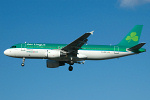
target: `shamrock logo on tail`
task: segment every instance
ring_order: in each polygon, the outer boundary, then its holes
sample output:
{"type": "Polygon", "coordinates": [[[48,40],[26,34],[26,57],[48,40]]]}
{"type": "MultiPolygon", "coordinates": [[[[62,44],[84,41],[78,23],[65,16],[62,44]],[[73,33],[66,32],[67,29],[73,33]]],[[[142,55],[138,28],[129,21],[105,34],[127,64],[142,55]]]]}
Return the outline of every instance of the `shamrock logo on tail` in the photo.
{"type": "Polygon", "coordinates": [[[132,32],[129,37],[128,35],[126,39],[129,43],[132,39],[134,41],[138,41],[138,36],[136,36],[137,33],[136,32],[132,32]]]}

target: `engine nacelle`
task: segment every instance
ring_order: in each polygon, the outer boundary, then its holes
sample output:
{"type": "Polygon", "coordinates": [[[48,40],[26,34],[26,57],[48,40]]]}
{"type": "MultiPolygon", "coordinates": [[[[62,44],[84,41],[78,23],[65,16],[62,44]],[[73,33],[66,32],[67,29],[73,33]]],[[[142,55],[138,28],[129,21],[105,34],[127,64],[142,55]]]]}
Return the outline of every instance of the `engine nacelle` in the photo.
{"type": "Polygon", "coordinates": [[[63,62],[52,60],[48,60],[46,61],[47,65],[47,68],[57,68],[57,67],[65,65],[65,63],[63,62]]]}
{"type": "Polygon", "coordinates": [[[61,50],[48,50],[47,54],[48,58],[56,58],[66,56],[66,53],[61,50]]]}
{"type": "Polygon", "coordinates": [[[48,50],[48,58],[56,58],[60,57],[60,50],[48,50]]]}

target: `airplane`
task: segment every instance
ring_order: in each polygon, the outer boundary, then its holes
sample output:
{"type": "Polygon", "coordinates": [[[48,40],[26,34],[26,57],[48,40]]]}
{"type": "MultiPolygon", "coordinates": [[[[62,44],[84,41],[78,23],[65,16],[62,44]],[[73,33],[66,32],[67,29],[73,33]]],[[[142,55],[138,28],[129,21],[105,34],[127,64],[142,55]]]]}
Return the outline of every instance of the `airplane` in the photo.
{"type": "Polygon", "coordinates": [[[23,60],[21,66],[25,66],[24,65],[26,57],[28,59],[47,59],[46,64],[47,64],[47,68],[56,68],[60,66],[64,66],[65,64],[69,64],[69,66],[68,70],[70,71],[74,70],[73,69],[72,65],[75,63],[82,64],[84,64],[85,60],[103,60],[117,58],[131,55],[138,54],[144,52],[146,52],[146,49],[142,48],[140,48],[146,44],[147,43],[139,43],[139,41],[143,25],[136,25],[117,45],[86,45],[88,40],[87,38],[91,35],[92,35],[94,31],[86,33],[81,36],[69,44],[57,44],[37,43],[24,43],[16,44],[5,50],[4,53],[7,57],[8,56],[16,58],[22,58],[23,60]]]}

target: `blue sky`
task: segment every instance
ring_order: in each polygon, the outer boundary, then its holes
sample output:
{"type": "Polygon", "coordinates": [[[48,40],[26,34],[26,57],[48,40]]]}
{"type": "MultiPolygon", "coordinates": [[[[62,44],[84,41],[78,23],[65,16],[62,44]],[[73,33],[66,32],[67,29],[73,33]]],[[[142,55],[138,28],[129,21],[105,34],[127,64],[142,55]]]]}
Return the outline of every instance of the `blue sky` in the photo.
{"type": "Polygon", "coordinates": [[[0,60],[0,99],[3,100],[149,100],[150,96],[150,63],[149,59],[150,41],[149,42],[150,32],[150,0],[80,0],[12,0],[0,0],[0,35],[1,33],[0,41],[1,49],[0,60]],[[140,41],[148,43],[143,47],[147,49],[147,52],[142,54],[109,60],[99,61],[86,61],[84,65],[75,64],[73,72],[68,72],[68,65],[54,69],[50,69],[46,68],[46,60],[41,59],[37,60],[32,59],[32,60],[27,59],[25,62],[25,67],[21,68],[22,59],[6,57],[3,53],[3,51],[13,45],[19,43],[64,43],[68,44],[86,32],[94,30],[94,35],[90,36],[89,39],[88,44],[116,44],[136,25],[144,25],[140,41]]]}

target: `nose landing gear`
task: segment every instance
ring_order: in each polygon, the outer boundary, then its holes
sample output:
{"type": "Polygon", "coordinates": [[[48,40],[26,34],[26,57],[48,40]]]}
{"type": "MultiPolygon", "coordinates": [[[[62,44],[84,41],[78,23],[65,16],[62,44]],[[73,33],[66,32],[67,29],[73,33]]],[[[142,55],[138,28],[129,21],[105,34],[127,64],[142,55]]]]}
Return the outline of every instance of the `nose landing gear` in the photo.
{"type": "Polygon", "coordinates": [[[24,65],[25,59],[25,57],[23,57],[23,63],[21,64],[22,68],[25,64],[24,65]]]}
{"type": "Polygon", "coordinates": [[[23,68],[24,64],[24,63],[22,63],[21,65],[23,68]]]}

